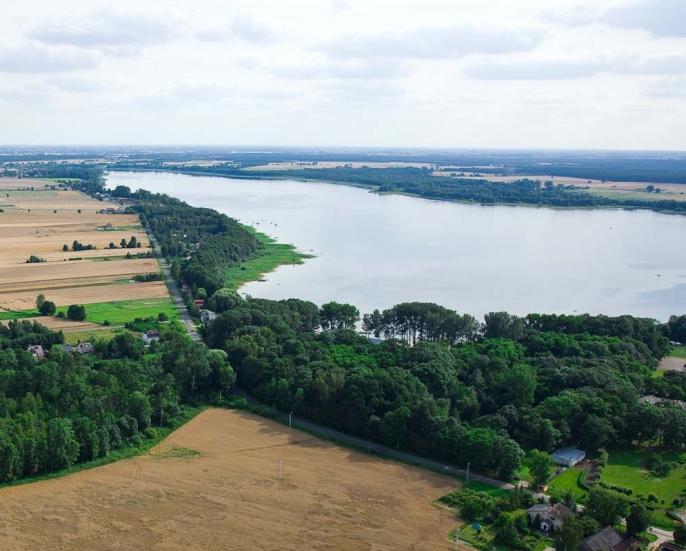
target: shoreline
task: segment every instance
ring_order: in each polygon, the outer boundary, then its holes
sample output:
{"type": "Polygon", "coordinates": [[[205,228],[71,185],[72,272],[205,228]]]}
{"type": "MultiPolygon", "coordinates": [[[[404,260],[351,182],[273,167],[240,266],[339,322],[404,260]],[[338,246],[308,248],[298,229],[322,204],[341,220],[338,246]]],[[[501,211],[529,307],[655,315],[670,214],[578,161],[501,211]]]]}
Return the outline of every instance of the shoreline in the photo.
{"type": "Polygon", "coordinates": [[[618,210],[625,211],[645,211],[671,215],[686,216],[686,212],[675,210],[632,205],[562,206],[535,203],[515,202],[503,202],[483,203],[477,201],[428,197],[418,194],[396,190],[382,192],[373,187],[346,181],[326,180],[315,178],[306,178],[281,174],[273,176],[267,176],[263,174],[252,175],[232,174],[221,174],[199,171],[186,171],[177,168],[173,169],[156,168],[150,169],[128,169],[108,169],[107,172],[132,172],[137,173],[154,172],[204,177],[209,177],[239,180],[256,180],[271,181],[288,180],[306,183],[315,183],[346,186],[354,188],[366,190],[371,193],[382,195],[396,195],[437,202],[487,207],[518,207],[567,211],[577,210],[586,211],[607,210],[614,211],[618,210]]]}

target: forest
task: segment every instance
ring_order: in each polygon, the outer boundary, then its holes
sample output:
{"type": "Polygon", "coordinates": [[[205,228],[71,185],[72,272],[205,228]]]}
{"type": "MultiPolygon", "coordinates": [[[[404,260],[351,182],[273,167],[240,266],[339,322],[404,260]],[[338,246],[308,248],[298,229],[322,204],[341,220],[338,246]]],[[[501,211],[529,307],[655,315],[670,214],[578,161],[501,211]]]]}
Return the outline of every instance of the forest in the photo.
{"type": "Polygon", "coordinates": [[[679,399],[686,397],[686,374],[673,373],[657,380],[650,375],[668,348],[667,327],[652,320],[630,317],[532,315],[522,318],[502,312],[488,313],[483,323],[434,304],[406,303],[364,317],[364,331],[392,338],[376,343],[350,329],[351,309],[334,304],[321,306],[295,299],[280,301],[249,299],[221,292],[210,302],[221,314],[203,334],[209,346],[223,349],[236,372],[238,385],[263,401],[349,433],[437,459],[508,479],[521,465],[526,449],[549,451],[561,445],[577,445],[591,452],[605,446],[630,446],[638,441],[678,449],[686,445],[686,411],[677,405],[641,403],[640,397],[646,394],[679,399]]]}
{"type": "Polygon", "coordinates": [[[158,428],[172,425],[182,416],[187,405],[202,403],[219,392],[229,393],[236,377],[223,350],[208,350],[203,344],[192,342],[179,325],[160,325],[162,339],[146,350],[140,338],[128,332],[119,334],[109,341],[96,341],[94,355],[69,354],[62,349],[63,335],[49,330],[37,323],[17,320],[0,326],[0,484],[68,468],[79,463],[105,457],[127,446],[139,447],[144,441],[156,438],[158,428]],[[36,358],[26,350],[29,345],[41,345],[46,352],[45,359],[36,358]]]}
{"type": "MultiPolygon", "coordinates": [[[[192,207],[183,202],[166,195],[149,193],[143,189],[133,193],[128,192],[127,196],[137,201],[131,209],[139,214],[144,227],[153,234],[160,245],[163,255],[171,260],[175,278],[180,278],[196,290],[202,288],[208,296],[225,286],[227,269],[256,255],[263,246],[253,233],[244,228],[235,220],[212,209],[192,207]]],[[[126,194],[126,190],[119,190],[117,197],[126,194]]]]}

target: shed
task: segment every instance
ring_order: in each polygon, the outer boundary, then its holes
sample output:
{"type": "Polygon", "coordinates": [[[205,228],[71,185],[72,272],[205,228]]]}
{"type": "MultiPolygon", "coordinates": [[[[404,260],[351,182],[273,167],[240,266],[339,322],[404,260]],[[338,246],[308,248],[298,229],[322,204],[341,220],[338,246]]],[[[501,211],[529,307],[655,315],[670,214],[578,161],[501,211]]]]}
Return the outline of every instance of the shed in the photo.
{"type": "Polygon", "coordinates": [[[567,447],[565,448],[561,448],[552,453],[552,458],[555,464],[571,467],[584,460],[586,455],[584,451],[577,448],[567,447]]]}

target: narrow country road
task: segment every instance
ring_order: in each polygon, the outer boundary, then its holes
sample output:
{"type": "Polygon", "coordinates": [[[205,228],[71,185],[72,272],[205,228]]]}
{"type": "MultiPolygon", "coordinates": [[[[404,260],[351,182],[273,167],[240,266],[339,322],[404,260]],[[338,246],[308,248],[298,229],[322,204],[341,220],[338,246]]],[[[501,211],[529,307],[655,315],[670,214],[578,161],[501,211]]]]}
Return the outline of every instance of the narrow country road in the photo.
{"type": "Polygon", "coordinates": [[[200,342],[201,338],[196,329],[192,319],[189,314],[178,287],[171,274],[170,266],[166,259],[162,254],[161,249],[158,243],[152,235],[148,234],[152,246],[157,255],[161,267],[166,279],[166,283],[172,298],[180,314],[182,323],[186,326],[188,333],[192,340],[200,342]]]}
{"type": "MultiPolygon", "coordinates": [[[[440,473],[466,479],[468,470],[455,467],[421,457],[360,438],[299,418],[291,415],[291,426],[303,430],[312,434],[363,450],[371,454],[377,454],[382,457],[401,461],[405,463],[425,468],[440,473]]],[[[469,480],[481,482],[496,487],[507,490],[513,490],[515,485],[488,477],[469,472],[469,480]]],[[[254,405],[270,407],[239,390],[235,392],[254,405]]],[[[272,409],[276,414],[276,419],[285,424],[289,425],[289,415],[272,409]]]]}

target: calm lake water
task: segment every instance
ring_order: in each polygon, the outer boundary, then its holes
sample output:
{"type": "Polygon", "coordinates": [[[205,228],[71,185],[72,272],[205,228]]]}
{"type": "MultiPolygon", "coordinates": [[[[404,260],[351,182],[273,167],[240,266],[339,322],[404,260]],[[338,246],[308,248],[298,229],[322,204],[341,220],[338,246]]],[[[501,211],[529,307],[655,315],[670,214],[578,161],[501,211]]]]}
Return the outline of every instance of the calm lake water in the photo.
{"type": "Polygon", "coordinates": [[[240,291],[258,297],[277,299],[299,297],[319,304],[332,300],[353,303],[364,313],[406,301],[432,301],[479,317],[488,311],[504,310],[521,315],[529,312],[630,314],[665,319],[671,314],[686,312],[686,217],[641,211],[597,210],[558,210],[542,208],[468,205],[393,195],[379,195],[348,186],[292,181],[239,180],[160,173],[112,172],[107,183],[166,193],[198,206],[214,208],[317,257],[297,266],[282,266],[263,280],[245,285],[240,291]]]}

